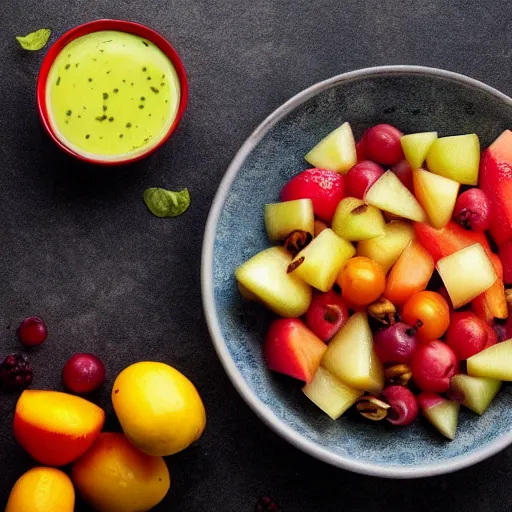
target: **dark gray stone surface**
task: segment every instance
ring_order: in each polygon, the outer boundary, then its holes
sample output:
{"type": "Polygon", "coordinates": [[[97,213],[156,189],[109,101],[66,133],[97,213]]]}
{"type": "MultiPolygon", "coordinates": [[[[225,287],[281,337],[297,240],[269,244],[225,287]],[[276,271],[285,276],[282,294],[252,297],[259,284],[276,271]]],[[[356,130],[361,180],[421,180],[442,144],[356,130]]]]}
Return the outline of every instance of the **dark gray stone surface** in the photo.
{"type": "MultiPolygon", "coordinates": [[[[228,163],[244,139],[265,116],[293,94],[319,80],[355,68],[387,64],[423,64],[465,73],[512,95],[512,5],[506,0],[409,1],[387,0],[295,0],[224,0],[20,0],[0,5],[0,306],[0,353],[19,350],[13,331],[20,320],[31,313],[43,316],[51,331],[47,343],[29,355],[35,369],[35,388],[60,389],[60,368],[72,353],[85,350],[98,354],[107,364],[109,380],[98,400],[108,413],[107,428],[117,430],[108,395],[114,376],[127,365],[141,359],[163,360],[176,366],[195,382],[206,402],[209,424],[199,444],[169,460],[173,481],[170,494],[156,510],[194,512],[251,512],[259,494],[276,495],[285,512],[336,511],[445,511],[500,512],[512,509],[512,449],[458,474],[418,481],[386,481],[350,474],[325,465],[299,452],[268,430],[238,397],[216,359],[202,316],[199,276],[202,234],[210,203],[228,163]],[[42,54],[19,51],[13,36],[51,25],[55,37],[74,25],[101,17],[125,18],[151,25],[170,39],[182,56],[189,75],[191,99],[184,120],[171,142],[150,159],[126,169],[94,171],[61,155],[40,129],[35,108],[35,81],[42,54]],[[189,213],[177,219],[161,220],[149,215],[140,197],[146,186],[189,187],[193,200],[189,213]]],[[[32,464],[12,438],[11,425],[16,396],[0,395],[0,441],[0,506],[4,505],[13,482],[32,464]]],[[[80,503],[76,510],[89,510],[80,503]]]]}

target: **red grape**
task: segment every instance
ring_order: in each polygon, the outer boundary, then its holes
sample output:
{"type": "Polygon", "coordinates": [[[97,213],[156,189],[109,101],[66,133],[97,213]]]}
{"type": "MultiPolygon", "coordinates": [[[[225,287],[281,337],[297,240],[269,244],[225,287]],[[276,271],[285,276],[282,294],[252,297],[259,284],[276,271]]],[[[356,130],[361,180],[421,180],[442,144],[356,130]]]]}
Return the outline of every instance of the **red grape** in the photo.
{"type": "Polygon", "coordinates": [[[457,357],[451,348],[445,343],[439,340],[435,340],[421,344],[415,352],[411,360],[411,365],[412,377],[417,386],[423,391],[430,391],[438,393],[442,393],[449,390],[451,377],[457,373],[459,369],[457,357]]]}
{"type": "Polygon", "coordinates": [[[369,160],[363,160],[350,169],[345,176],[346,196],[355,197],[362,200],[367,191],[382,175],[384,171],[381,166],[369,160]]]}
{"type": "Polygon", "coordinates": [[[398,164],[393,165],[391,170],[395,173],[402,183],[413,193],[414,193],[412,168],[411,167],[407,160],[404,159],[397,163],[398,164]]]}
{"type": "Polygon", "coordinates": [[[330,222],[333,218],[337,205],[345,196],[344,191],[345,187],[343,175],[333,171],[314,168],[304,171],[296,176],[287,183],[282,190],[281,195],[281,201],[288,201],[308,198],[312,200],[314,212],[316,216],[325,221],[330,222]]]}
{"type": "Polygon", "coordinates": [[[385,388],[382,393],[384,400],[391,406],[389,407],[386,419],[392,424],[396,426],[406,426],[412,423],[417,417],[419,413],[419,407],[417,399],[409,389],[403,386],[393,385],[385,388]]]}
{"type": "Polygon", "coordinates": [[[376,353],[383,364],[394,363],[407,363],[411,359],[419,344],[416,334],[416,330],[410,326],[402,322],[396,322],[395,324],[381,329],[375,333],[374,338],[376,353]]]}
{"type": "Polygon", "coordinates": [[[372,160],[384,165],[394,165],[404,158],[404,154],[402,148],[400,140],[403,135],[398,129],[388,124],[379,124],[369,129],[365,134],[365,145],[366,155],[372,160]]]}
{"type": "Polygon", "coordinates": [[[85,353],[79,353],[72,356],[65,365],[62,372],[62,377],[64,385],[72,392],[81,394],[93,391],[100,387],[104,384],[106,377],[106,372],[105,367],[101,360],[94,355],[85,353]]]}
{"type": "Polygon", "coordinates": [[[43,320],[37,317],[29,317],[23,320],[17,330],[20,343],[26,346],[38,346],[46,340],[48,334],[46,325],[43,320]]]}
{"type": "Polygon", "coordinates": [[[471,229],[475,231],[484,231],[488,229],[490,224],[490,206],[489,201],[485,192],[478,188],[473,188],[464,192],[458,197],[453,214],[454,220],[467,229],[471,229]]]}

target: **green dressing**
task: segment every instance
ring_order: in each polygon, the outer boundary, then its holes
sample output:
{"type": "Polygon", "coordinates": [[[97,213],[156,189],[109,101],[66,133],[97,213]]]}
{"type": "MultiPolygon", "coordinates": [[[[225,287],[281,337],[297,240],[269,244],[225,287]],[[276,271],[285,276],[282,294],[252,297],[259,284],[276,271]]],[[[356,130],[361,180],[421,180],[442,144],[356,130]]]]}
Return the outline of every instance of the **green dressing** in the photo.
{"type": "Polygon", "coordinates": [[[111,161],[120,160],[146,152],[162,140],[171,126],[176,116],[180,99],[179,79],[174,67],[166,55],[152,43],[135,35],[116,31],[100,31],[83,36],[68,44],[56,58],[48,76],[46,94],[50,123],[58,138],[67,146],[82,156],[111,161]]]}

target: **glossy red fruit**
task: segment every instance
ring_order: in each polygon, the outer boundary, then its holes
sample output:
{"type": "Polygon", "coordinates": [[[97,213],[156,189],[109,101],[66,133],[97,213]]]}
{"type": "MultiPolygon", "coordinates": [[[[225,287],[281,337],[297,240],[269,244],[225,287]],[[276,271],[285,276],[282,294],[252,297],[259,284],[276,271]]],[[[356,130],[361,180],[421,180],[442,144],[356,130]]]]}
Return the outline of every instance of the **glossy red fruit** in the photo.
{"type": "Polygon", "coordinates": [[[423,391],[429,391],[437,393],[442,393],[449,390],[451,377],[457,373],[459,369],[457,357],[451,348],[445,343],[438,340],[434,340],[419,345],[412,358],[411,363],[412,378],[418,387],[423,391]]]}
{"type": "Polygon", "coordinates": [[[480,352],[486,347],[489,340],[490,332],[487,324],[473,313],[469,311],[452,312],[450,324],[446,333],[446,343],[453,351],[459,360],[464,360],[480,352]]]}
{"type": "Polygon", "coordinates": [[[66,388],[75,393],[81,394],[91,392],[99,388],[104,384],[106,377],[106,372],[105,367],[101,360],[93,354],[83,353],[79,353],[72,356],[66,363],[62,372],[62,379],[66,388]]]}
{"type": "Polygon", "coordinates": [[[316,216],[325,221],[330,222],[332,219],[339,202],[345,197],[345,191],[344,176],[333,171],[314,168],[304,171],[296,176],[287,183],[282,190],[281,195],[281,201],[287,201],[308,198],[312,200],[314,212],[316,216]]]}
{"type": "Polygon", "coordinates": [[[369,160],[365,160],[360,162],[350,169],[345,176],[345,180],[346,196],[353,197],[363,200],[367,190],[385,173],[381,166],[369,160]]]}
{"type": "Polygon", "coordinates": [[[414,194],[413,177],[412,169],[410,165],[406,159],[404,159],[392,166],[391,170],[395,173],[402,183],[414,194]]]}
{"type": "Polygon", "coordinates": [[[366,152],[366,140],[364,136],[363,134],[363,136],[356,145],[357,162],[360,162],[367,159],[366,152]]]}
{"type": "Polygon", "coordinates": [[[382,393],[383,398],[390,406],[386,417],[387,421],[396,426],[406,426],[411,424],[417,417],[419,413],[419,407],[417,399],[409,389],[403,386],[393,385],[385,388],[382,393]]]}
{"type": "Polygon", "coordinates": [[[27,347],[38,346],[46,340],[48,334],[46,325],[43,320],[38,317],[29,317],[22,321],[17,330],[17,333],[20,343],[27,347]]]}
{"type": "Polygon", "coordinates": [[[323,341],[326,342],[332,338],[340,329],[344,325],[348,318],[348,308],[341,296],[332,290],[324,293],[320,292],[315,292],[305,318],[307,326],[323,341]]]}
{"type": "Polygon", "coordinates": [[[477,231],[486,231],[490,225],[490,204],[486,194],[480,188],[472,188],[462,193],[458,198],[454,209],[453,216],[454,220],[465,228],[477,231]]]}
{"type": "Polygon", "coordinates": [[[378,163],[385,165],[394,165],[404,159],[404,155],[400,140],[404,134],[396,128],[388,124],[380,124],[368,129],[365,135],[366,143],[366,154],[368,158],[378,163]]]}
{"type": "Polygon", "coordinates": [[[378,357],[383,364],[398,363],[408,363],[416,350],[419,344],[415,329],[409,325],[402,322],[397,322],[392,325],[381,329],[375,333],[374,337],[375,349],[378,357]]]}

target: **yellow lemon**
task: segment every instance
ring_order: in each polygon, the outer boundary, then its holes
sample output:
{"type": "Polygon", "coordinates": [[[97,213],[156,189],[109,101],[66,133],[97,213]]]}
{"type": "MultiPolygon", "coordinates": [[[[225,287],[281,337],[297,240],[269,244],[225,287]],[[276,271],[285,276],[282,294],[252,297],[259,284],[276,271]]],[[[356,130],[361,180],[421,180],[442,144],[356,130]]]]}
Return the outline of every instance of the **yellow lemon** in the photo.
{"type": "Polygon", "coordinates": [[[29,470],[18,479],[11,491],[5,511],[6,512],[74,512],[75,494],[72,482],[66,474],[58,469],[46,467],[36,467],[29,470]]]}
{"type": "Polygon", "coordinates": [[[170,487],[170,477],[168,469],[162,458],[144,454],[129,442],[124,435],[116,433],[101,433],[92,448],[72,465],[72,479],[82,497],[96,510],[100,512],[137,512],[149,510],[158,504],[166,495],[170,487]]]}
{"type": "Polygon", "coordinates": [[[205,408],[196,389],[189,379],[171,366],[158,362],[139,362],[128,367],[119,374],[113,386],[112,395],[113,406],[126,436],[132,443],[145,453],[156,456],[167,456],[182,451],[199,438],[204,430],[206,422],[205,408]]]}

